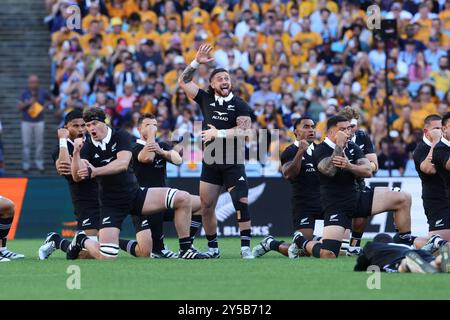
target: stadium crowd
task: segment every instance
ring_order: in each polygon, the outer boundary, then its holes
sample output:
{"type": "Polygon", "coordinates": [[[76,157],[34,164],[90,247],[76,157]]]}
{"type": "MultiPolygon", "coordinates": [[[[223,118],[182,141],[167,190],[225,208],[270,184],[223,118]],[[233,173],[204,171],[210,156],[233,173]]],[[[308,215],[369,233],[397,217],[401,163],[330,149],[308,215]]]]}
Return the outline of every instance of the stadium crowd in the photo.
{"type": "MultiPolygon", "coordinates": [[[[180,134],[193,131],[193,120],[203,120],[198,105],[187,97],[177,84],[178,77],[195,56],[196,51],[202,43],[214,44],[213,66],[226,68],[232,74],[235,94],[248,101],[253,110],[253,128],[280,129],[280,145],[271,144],[272,155],[281,151],[295,139],[291,132],[293,122],[303,115],[309,115],[317,125],[317,141],[324,140],[327,119],[349,104],[360,112],[359,126],[369,133],[378,155],[381,169],[396,169],[401,176],[411,163],[411,153],[420,139],[423,120],[431,113],[445,114],[450,108],[450,74],[448,56],[450,45],[450,0],[402,1],[383,0],[379,1],[352,0],[344,1],[311,0],[305,1],[190,0],[182,1],[127,0],[47,0],[48,15],[45,19],[51,31],[52,89],[58,117],[63,121],[65,115],[72,110],[99,106],[105,110],[113,127],[123,127],[138,137],[137,121],[141,113],[152,112],[158,117],[160,140],[169,140],[170,133],[177,129],[180,134]],[[366,11],[372,3],[378,4],[383,17],[397,20],[398,40],[389,44],[388,58],[385,53],[385,43],[368,29],[366,11]],[[66,23],[70,15],[66,8],[72,4],[79,4],[82,14],[81,29],[70,30],[66,23]],[[391,107],[390,118],[385,119],[385,72],[392,92],[388,95],[391,107]],[[388,133],[387,122],[393,128],[388,133]]],[[[205,90],[208,86],[209,69],[202,64],[193,80],[205,90]]]]}

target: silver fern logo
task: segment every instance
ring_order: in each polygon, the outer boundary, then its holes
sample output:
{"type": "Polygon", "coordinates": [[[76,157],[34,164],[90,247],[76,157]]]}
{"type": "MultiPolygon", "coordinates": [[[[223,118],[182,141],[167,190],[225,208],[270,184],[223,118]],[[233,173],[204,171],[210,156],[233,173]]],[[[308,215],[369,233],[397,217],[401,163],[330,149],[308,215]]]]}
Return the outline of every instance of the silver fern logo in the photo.
{"type": "MultiPolygon", "coordinates": [[[[232,202],[231,196],[227,191],[219,196],[218,201],[216,207],[216,212],[217,220],[221,222],[225,221],[228,218],[233,215],[236,211],[232,202]]],[[[248,199],[249,205],[255,202],[263,193],[267,184],[263,183],[253,188],[249,188],[248,199]]]]}

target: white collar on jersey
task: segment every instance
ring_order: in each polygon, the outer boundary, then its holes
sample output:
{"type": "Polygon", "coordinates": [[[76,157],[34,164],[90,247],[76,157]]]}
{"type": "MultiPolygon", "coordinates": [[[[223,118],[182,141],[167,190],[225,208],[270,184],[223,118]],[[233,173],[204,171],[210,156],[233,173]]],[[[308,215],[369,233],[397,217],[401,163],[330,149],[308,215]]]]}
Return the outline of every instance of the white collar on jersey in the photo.
{"type": "Polygon", "coordinates": [[[356,132],[351,139],[352,142],[356,143],[356,132]]]}
{"type": "Polygon", "coordinates": [[[220,97],[222,96],[215,95],[215,101],[218,101],[219,103],[219,105],[223,105],[224,100],[225,102],[229,102],[234,96],[232,92],[231,91],[229,95],[225,97],[220,97]]]}
{"type": "Polygon", "coordinates": [[[443,137],[442,136],[441,140],[443,143],[449,147],[450,147],[450,141],[443,137]]]}
{"type": "Polygon", "coordinates": [[[294,143],[295,146],[298,147],[299,147],[299,142],[297,139],[294,143]]]}
{"type": "Polygon", "coordinates": [[[432,142],[425,137],[425,134],[423,137],[423,142],[427,145],[431,147],[432,146],[432,142]]]}
{"type": "Polygon", "coordinates": [[[136,142],[138,144],[144,145],[145,146],[146,145],[146,141],[141,139],[137,139],[136,142]]]}
{"type": "Polygon", "coordinates": [[[333,149],[337,148],[336,147],[336,144],[331,141],[327,136],[324,141],[324,143],[325,143],[333,149]]]}
{"type": "Polygon", "coordinates": [[[74,142],[69,138],[66,140],[72,145],[74,145],[74,142]]]}
{"type": "Polygon", "coordinates": [[[108,129],[108,131],[106,137],[100,141],[97,141],[93,139],[91,139],[94,146],[99,147],[101,147],[102,150],[106,150],[106,145],[110,142],[112,134],[112,130],[109,126],[108,129]]]}

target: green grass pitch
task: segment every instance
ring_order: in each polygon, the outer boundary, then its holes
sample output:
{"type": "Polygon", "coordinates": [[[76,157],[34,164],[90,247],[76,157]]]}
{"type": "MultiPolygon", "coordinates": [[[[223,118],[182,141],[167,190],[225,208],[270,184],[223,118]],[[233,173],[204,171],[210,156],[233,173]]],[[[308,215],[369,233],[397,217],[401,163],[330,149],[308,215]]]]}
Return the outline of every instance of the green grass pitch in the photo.
{"type": "MultiPolygon", "coordinates": [[[[222,299],[227,300],[250,299],[344,299],[450,299],[450,274],[427,275],[415,274],[381,274],[381,290],[369,290],[366,285],[369,274],[352,272],[356,260],[352,257],[341,257],[333,261],[308,258],[290,260],[273,251],[261,258],[253,260],[241,260],[239,254],[239,239],[220,239],[222,255],[221,259],[193,261],[176,260],[136,259],[122,251],[117,261],[103,261],[85,260],[67,261],[61,252],[57,251],[46,261],[38,261],[37,250],[42,241],[38,240],[17,240],[8,242],[9,249],[25,254],[25,259],[0,264],[0,299],[157,299],[161,300],[174,299],[222,299]],[[80,266],[81,278],[81,290],[68,290],[66,284],[69,275],[66,269],[71,265],[80,266]]],[[[196,245],[201,249],[205,249],[205,239],[197,238],[196,245]]],[[[167,239],[170,248],[177,248],[176,239],[167,239]]],[[[251,242],[254,246],[260,239],[255,239],[251,242]]]]}

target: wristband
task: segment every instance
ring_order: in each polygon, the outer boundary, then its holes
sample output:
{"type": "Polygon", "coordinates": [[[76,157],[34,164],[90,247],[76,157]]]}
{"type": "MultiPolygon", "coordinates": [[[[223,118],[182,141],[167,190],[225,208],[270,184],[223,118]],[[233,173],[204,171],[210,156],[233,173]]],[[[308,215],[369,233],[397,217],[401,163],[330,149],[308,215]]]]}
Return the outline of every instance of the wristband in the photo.
{"type": "Polygon", "coordinates": [[[222,129],[223,130],[218,130],[218,134],[217,137],[220,138],[226,138],[226,130],[222,129]]]}
{"type": "Polygon", "coordinates": [[[88,178],[91,179],[92,173],[92,168],[88,166],[87,168],[88,172],[88,178]]]}
{"type": "Polygon", "coordinates": [[[195,69],[196,69],[198,68],[200,64],[194,59],[191,63],[190,66],[195,69]]]}
{"type": "Polygon", "coordinates": [[[66,138],[62,138],[60,139],[59,140],[59,147],[61,148],[65,148],[67,149],[68,147],[67,140],[66,138]]]}

